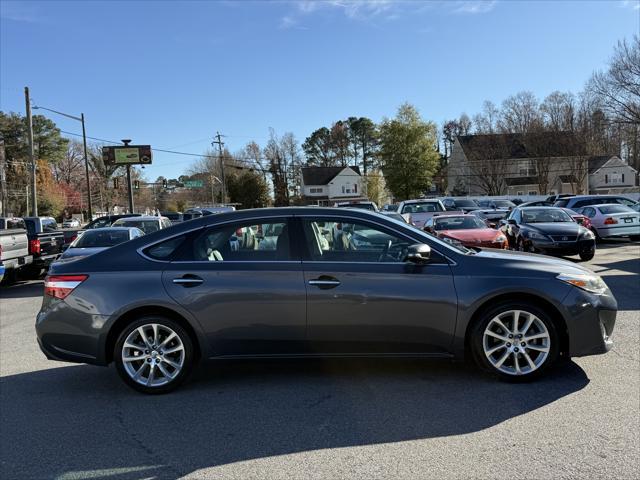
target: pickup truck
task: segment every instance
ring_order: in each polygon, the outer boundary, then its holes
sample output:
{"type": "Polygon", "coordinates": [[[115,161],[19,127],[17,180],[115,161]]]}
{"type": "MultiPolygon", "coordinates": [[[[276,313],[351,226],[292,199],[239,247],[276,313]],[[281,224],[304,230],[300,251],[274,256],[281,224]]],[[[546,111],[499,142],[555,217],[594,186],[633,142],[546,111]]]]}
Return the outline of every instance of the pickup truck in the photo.
{"type": "Polygon", "coordinates": [[[43,270],[48,269],[49,265],[59,257],[63,250],[64,239],[64,235],[63,231],[59,230],[56,221],[51,217],[24,217],[27,230],[29,252],[33,257],[33,264],[25,271],[27,277],[39,277],[43,270]]]}
{"type": "Polygon", "coordinates": [[[32,257],[28,251],[28,239],[26,230],[22,219],[16,218],[0,218],[0,224],[3,228],[0,231],[0,268],[3,272],[2,275],[6,284],[12,282],[15,278],[17,271],[32,263],[32,257]]]}
{"type": "Polygon", "coordinates": [[[437,199],[417,199],[413,200],[408,200],[401,202],[398,206],[398,211],[408,223],[423,230],[425,222],[434,216],[453,212],[448,212],[441,201],[437,199]]]}

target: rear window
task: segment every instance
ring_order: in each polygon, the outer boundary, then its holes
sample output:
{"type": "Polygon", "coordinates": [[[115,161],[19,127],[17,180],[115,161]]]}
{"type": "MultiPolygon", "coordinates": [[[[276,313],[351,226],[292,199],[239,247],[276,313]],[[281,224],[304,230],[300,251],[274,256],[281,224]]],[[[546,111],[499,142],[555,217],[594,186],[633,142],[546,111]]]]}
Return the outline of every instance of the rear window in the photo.
{"type": "Polygon", "coordinates": [[[160,225],[159,220],[132,220],[127,219],[125,220],[119,220],[112,225],[117,226],[134,227],[138,228],[147,234],[155,232],[160,230],[160,225]]]}
{"type": "Polygon", "coordinates": [[[172,256],[177,250],[183,242],[187,236],[182,235],[165,241],[154,245],[144,250],[145,255],[151,258],[158,260],[169,260],[172,256]]]}
{"type": "Polygon", "coordinates": [[[633,209],[624,205],[617,205],[613,204],[610,205],[598,207],[601,213],[605,214],[624,213],[636,213],[633,209]]]}
{"type": "Polygon", "coordinates": [[[76,248],[103,247],[110,247],[129,240],[129,232],[120,230],[95,229],[85,232],[72,247],[76,248]]]}

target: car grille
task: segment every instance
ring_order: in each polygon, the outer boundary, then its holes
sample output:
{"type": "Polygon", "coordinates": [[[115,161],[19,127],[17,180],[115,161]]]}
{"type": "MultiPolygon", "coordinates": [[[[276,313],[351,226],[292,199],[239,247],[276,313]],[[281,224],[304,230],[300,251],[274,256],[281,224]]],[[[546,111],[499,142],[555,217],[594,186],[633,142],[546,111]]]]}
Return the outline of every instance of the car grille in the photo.
{"type": "Polygon", "coordinates": [[[557,242],[572,242],[576,241],[577,237],[576,235],[551,235],[552,240],[556,241],[557,242]]]}

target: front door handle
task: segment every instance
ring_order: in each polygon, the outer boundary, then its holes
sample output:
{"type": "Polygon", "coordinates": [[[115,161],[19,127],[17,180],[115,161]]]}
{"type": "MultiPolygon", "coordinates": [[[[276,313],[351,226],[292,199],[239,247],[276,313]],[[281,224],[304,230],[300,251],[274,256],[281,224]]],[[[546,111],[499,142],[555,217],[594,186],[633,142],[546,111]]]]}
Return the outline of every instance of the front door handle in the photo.
{"type": "Polygon", "coordinates": [[[203,279],[194,275],[186,275],[179,278],[175,278],[171,281],[175,284],[180,285],[184,287],[191,287],[199,285],[203,283],[203,279]]]}
{"type": "Polygon", "coordinates": [[[327,277],[323,276],[316,279],[308,280],[308,284],[312,286],[316,286],[321,289],[329,289],[334,288],[340,285],[341,283],[340,281],[332,277],[327,277]]]}

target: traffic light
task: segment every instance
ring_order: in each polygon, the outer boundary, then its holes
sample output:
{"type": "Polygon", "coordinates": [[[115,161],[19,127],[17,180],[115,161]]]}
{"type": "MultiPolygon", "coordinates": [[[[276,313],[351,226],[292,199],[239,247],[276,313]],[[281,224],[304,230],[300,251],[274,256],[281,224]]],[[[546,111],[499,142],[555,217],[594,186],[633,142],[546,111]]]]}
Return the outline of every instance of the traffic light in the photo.
{"type": "Polygon", "coordinates": [[[140,181],[138,180],[134,180],[134,189],[136,189],[136,190],[140,188],[140,181]]]}
{"type": "Polygon", "coordinates": [[[119,185],[119,180],[116,176],[116,178],[113,178],[113,187],[114,189],[118,189],[119,185]]]}
{"type": "Polygon", "coordinates": [[[166,189],[167,187],[167,181],[168,180],[164,179],[162,181],[162,187],[166,189]]]}

